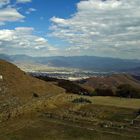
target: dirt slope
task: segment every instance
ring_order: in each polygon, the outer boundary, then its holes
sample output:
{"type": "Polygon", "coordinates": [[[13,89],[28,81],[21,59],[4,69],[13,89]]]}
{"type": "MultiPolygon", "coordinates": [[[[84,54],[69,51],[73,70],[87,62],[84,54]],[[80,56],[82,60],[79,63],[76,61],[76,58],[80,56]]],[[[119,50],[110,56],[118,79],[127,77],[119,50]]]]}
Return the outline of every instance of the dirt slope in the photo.
{"type": "Polygon", "coordinates": [[[8,110],[10,110],[23,105],[31,103],[33,100],[38,99],[45,98],[57,95],[57,94],[64,93],[65,91],[65,90],[51,83],[40,80],[32,77],[28,75],[19,69],[19,68],[12,64],[8,62],[1,60],[0,61],[0,113],[5,112],[8,110]]]}
{"type": "Polygon", "coordinates": [[[86,80],[83,85],[86,86],[94,88],[106,87],[113,88],[113,89],[122,84],[129,84],[133,86],[133,87],[140,88],[140,82],[135,79],[131,76],[126,74],[113,74],[115,75],[100,77],[93,77],[86,80]]]}

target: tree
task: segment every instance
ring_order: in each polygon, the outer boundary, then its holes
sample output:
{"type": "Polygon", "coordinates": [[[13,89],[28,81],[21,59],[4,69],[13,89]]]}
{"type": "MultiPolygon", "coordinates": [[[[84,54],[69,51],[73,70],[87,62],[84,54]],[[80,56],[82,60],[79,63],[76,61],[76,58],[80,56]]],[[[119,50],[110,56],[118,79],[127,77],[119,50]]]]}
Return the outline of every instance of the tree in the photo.
{"type": "Polygon", "coordinates": [[[132,86],[128,84],[123,84],[117,87],[116,95],[120,97],[133,98],[140,98],[140,95],[138,89],[137,89],[132,86]]]}
{"type": "Polygon", "coordinates": [[[96,95],[99,96],[114,96],[114,91],[113,93],[112,89],[106,88],[96,88],[95,91],[96,95]]]}

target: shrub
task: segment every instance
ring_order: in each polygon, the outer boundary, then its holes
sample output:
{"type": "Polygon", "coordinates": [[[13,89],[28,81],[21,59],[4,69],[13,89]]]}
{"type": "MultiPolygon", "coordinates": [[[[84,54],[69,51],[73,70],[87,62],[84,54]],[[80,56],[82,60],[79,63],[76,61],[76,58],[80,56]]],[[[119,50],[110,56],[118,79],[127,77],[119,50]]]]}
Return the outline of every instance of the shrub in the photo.
{"type": "Polygon", "coordinates": [[[116,96],[130,98],[140,98],[140,94],[139,90],[128,84],[124,84],[122,85],[121,85],[117,87],[116,96]]]}
{"type": "Polygon", "coordinates": [[[87,92],[89,91],[83,88],[77,84],[71,81],[65,80],[59,80],[58,85],[59,86],[67,90],[65,91],[69,93],[79,94],[77,95],[82,95],[91,96],[91,93],[87,92]]]}
{"type": "Polygon", "coordinates": [[[33,97],[39,98],[38,97],[40,96],[38,94],[34,93],[33,92],[33,97]]]}
{"type": "Polygon", "coordinates": [[[91,96],[98,96],[97,92],[95,91],[97,90],[95,90],[91,92],[91,96]]]}
{"type": "Polygon", "coordinates": [[[96,88],[95,91],[96,95],[99,96],[114,96],[114,91],[113,93],[112,89],[106,88],[96,88]]]}
{"type": "Polygon", "coordinates": [[[77,98],[72,101],[74,103],[93,103],[89,100],[87,99],[80,97],[82,98],[77,98]]]}
{"type": "Polygon", "coordinates": [[[93,95],[89,92],[89,91],[82,87],[77,83],[67,80],[54,78],[45,76],[34,76],[37,78],[45,81],[56,82],[59,84],[57,85],[65,89],[67,93],[72,93],[80,95],[91,96],[93,95]]]}
{"type": "Polygon", "coordinates": [[[140,114],[140,108],[137,112],[138,117],[140,114]]]}

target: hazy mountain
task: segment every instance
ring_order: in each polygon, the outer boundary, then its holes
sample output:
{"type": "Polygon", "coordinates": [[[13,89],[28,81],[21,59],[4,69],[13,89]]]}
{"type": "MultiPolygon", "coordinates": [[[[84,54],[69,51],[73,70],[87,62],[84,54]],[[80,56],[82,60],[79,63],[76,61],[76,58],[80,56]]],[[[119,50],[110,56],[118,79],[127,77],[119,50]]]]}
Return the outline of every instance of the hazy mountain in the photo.
{"type": "Polygon", "coordinates": [[[9,55],[4,54],[0,54],[0,59],[6,60],[9,61],[13,61],[9,55]]]}
{"type": "Polygon", "coordinates": [[[13,55],[11,56],[0,54],[0,58],[2,59],[9,60],[12,62],[32,63],[40,64],[57,67],[75,68],[77,68],[85,70],[103,71],[123,71],[132,70],[138,67],[140,67],[140,60],[131,60],[115,58],[102,57],[90,56],[77,56],[65,57],[61,56],[47,57],[33,57],[25,55],[13,55]]]}

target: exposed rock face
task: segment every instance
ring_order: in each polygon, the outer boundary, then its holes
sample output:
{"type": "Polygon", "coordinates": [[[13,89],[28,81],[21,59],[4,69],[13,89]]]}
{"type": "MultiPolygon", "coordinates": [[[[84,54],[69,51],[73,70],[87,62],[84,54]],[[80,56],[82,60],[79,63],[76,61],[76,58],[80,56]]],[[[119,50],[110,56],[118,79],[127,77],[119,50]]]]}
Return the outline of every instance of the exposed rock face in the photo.
{"type": "Polygon", "coordinates": [[[20,112],[27,110],[28,106],[30,108],[33,101],[34,106],[35,104],[36,106],[36,101],[33,100],[37,100],[39,99],[34,99],[33,95],[36,94],[37,94],[40,99],[40,103],[42,101],[41,99],[43,98],[47,100],[47,96],[48,98],[55,95],[56,95],[60,93],[64,93],[66,91],[65,90],[52,84],[52,83],[45,82],[41,80],[34,78],[28,75],[24,72],[14,65],[8,62],[1,60],[0,61],[0,119],[4,118],[7,119],[11,117],[11,116],[15,116],[15,114],[20,114],[20,112]],[[26,110],[25,108],[26,105],[26,110]]]}

